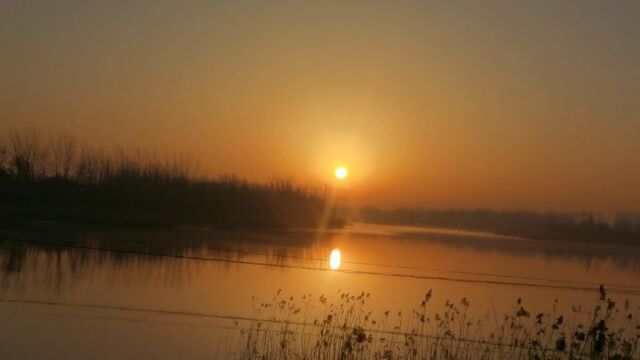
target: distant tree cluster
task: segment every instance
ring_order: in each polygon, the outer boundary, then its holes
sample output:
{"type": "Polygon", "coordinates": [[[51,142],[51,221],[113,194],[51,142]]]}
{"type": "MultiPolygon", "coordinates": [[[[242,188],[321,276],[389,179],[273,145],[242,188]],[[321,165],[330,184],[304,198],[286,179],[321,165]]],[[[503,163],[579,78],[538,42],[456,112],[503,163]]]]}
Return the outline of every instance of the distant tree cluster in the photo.
{"type": "Polygon", "coordinates": [[[146,152],[138,149],[129,151],[122,149],[110,151],[104,151],[85,146],[80,146],[75,138],[66,134],[50,134],[47,138],[36,130],[28,129],[18,130],[14,129],[1,139],[0,146],[0,174],[18,181],[29,182],[57,179],[70,180],[85,184],[97,184],[115,177],[129,176],[150,178],[156,177],[191,179],[197,175],[197,167],[195,161],[190,157],[185,155],[174,157],[161,157],[153,152],[146,152]]]}
{"type": "Polygon", "coordinates": [[[407,208],[389,209],[381,209],[374,207],[361,208],[362,220],[378,223],[413,225],[454,228],[490,232],[498,234],[544,240],[580,242],[640,246],[640,215],[628,213],[619,215],[611,222],[590,214],[545,213],[539,213],[527,211],[501,211],[481,209],[477,210],[440,210],[407,208]]]}
{"type": "Polygon", "coordinates": [[[80,145],[76,139],[68,135],[55,135],[45,136],[34,130],[10,130],[0,143],[0,221],[45,220],[73,221],[106,224],[155,225],[193,224],[226,227],[256,226],[265,227],[314,227],[321,223],[339,225],[340,221],[327,212],[326,196],[317,189],[296,185],[290,180],[277,180],[264,184],[251,183],[231,175],[210,178],[203,175],[194,159],[189,156],[161,156],[153,152],[119,149],[106,151],[80,145]]]}

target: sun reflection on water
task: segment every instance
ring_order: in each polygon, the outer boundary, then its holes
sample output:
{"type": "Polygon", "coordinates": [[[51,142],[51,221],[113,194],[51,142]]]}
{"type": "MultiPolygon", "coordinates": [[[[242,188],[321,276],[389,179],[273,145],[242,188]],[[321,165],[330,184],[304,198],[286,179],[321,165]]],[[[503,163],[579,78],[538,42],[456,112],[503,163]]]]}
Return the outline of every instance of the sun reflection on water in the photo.
{"type": "Polygon", "coordinates": [[[336,249],[331,250],[330,259],[330,269],[335,270],[339,269],[340,268],[341,258],[341,254],[340,250],[336,249]]]}

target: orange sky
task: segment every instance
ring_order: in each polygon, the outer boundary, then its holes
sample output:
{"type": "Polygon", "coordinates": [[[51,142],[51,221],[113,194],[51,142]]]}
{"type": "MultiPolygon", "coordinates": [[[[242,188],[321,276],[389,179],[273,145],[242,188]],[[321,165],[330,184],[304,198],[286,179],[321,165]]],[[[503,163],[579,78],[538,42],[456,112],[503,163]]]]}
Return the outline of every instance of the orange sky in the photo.
{"type": "Polygon", "coordinates": [[[28,126],[46,131],[67,132],[98,146],[133,146],[194,154],[211,174],[232,173],[258,181],[285,175],[306,183],[331,182],[334,165],[343,164],[350,168],[350,179],[344,190],[359,204],[515,209],[612,211],[639,209],[640,200],[640,32],[640,3],[583,1],[550,3],[382,1],[269,2],[149,1],[124,2],[10,1],[0,3],[0,130],[28,126]]]}

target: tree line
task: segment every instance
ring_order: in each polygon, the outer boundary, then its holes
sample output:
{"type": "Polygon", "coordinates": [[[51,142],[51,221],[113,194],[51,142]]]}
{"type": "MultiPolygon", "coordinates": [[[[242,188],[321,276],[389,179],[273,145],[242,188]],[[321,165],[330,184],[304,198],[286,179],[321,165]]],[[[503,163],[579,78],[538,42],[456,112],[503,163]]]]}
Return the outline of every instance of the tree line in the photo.
{"type": "Polygon", "coordinates": [[[267,183],[252,183],[232,175],[213,177],[205,176],[194,158],[187,155],[160,155],[155,152],[132,149],[119,149],[103,150],[80,144],[73,136],[62,134],[45,135],[33,129],[9,130],[0,142],[0,221],[7,223],[31,220],[44,220],[135,225],[207,225],[219,227],[316,227],[321,225],[338,226],[342,223],[329,209],[327,190],[297,185],[289,179],[276,179],[267,183]]]}

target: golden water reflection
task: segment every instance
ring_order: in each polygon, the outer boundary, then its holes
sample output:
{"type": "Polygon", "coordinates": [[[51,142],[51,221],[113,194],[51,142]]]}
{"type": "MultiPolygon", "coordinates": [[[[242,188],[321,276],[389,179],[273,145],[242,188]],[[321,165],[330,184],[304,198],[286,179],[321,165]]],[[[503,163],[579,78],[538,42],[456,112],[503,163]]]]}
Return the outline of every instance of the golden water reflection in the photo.
{"type": "Polygon", "coordinates": [[[330,269],[335,270],[339,269],[340,268],[341,258],[341,254],[340,250],[336,249],[331,250],[330,259],[330,269]]]}

